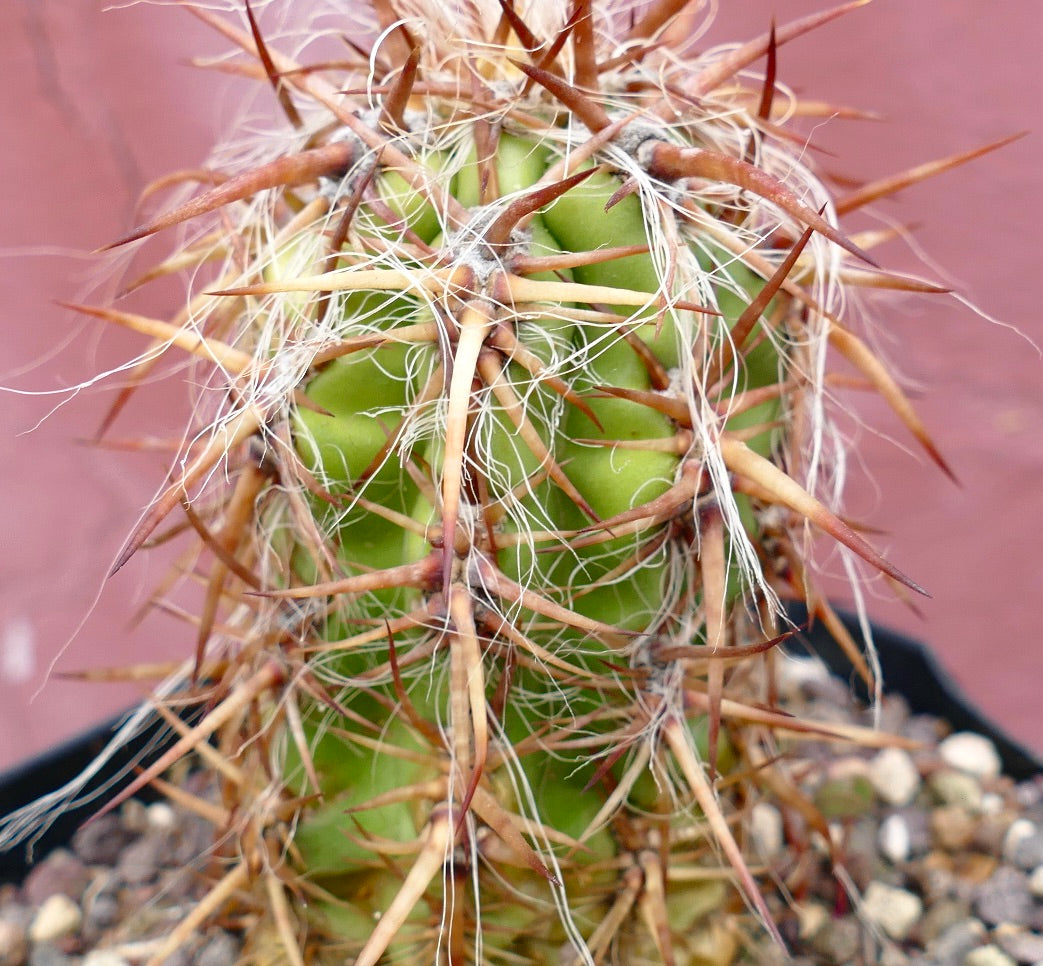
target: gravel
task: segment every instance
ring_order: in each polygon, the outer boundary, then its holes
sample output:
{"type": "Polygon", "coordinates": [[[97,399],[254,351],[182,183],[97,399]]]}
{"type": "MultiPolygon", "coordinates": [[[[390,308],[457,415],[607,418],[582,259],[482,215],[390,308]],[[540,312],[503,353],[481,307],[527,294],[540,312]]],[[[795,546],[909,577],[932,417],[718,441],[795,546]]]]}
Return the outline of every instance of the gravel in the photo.
{"type": "MultiPolygon", "coordinates": [[[[751,802],[745,834],[764,876],[766,900],[787,944],[789,959],[775,947],[754,945],[741,954],[743,963],[836,966],[1043,966],[1043,776],[1018,784],[998,772],[996,750],[986,739],[964,733],[947,737],[945,725],[931,717],[910,715],[902,699],[888,697],[878,713],[892,731],[924,743],[919,749],[867,749],[802,741],[782,749],[781,765],[794,764],[788,777],[805,800],[814,802],[829,821],[830,843],[808,825],[801,810],[776,802],[751,802]],[[771,888],[770,879],[785,883],[785,893],[771,888]]],[[[67,847],[41,859],[20,887],[0,885],[0,966],[139,966],[208,889],[207,823],[167,803],[146,806],[135,800],[79,829],[67,847]]],[[[812,665],[795,669],[779,683],[786,711],[823,720],[867,724],[867,712],[853,706],[847,691],[812,665]]],[[[236,966],[242,954],[241,941],[230,922],[195,933],[164,966],[236,966]]]]}
{"type": "MultiPolygon", "coordinates": [[[[892,732],[923,743],[918,749],[852,750],[838,747],[825,757],[803,742],[794,747],[791,780],[829,817],[835,860],[797,816],[786,813],[787,844],[769,864],[770,872],[790,890],[788,902],[769,890],[767,900],[794,962],[830,966],[1043,966],[1043,775],[1019,784],[1000,774],[996,749],[988,739],[964,732],[950,735],[945,724],[929,716],[910,714],[902,698],[885,697],[878,715],[892,732]]],[[[788,676],[785,708],[797,715],[870,724],[870,714],[853,709],[847,690],[819,680],[810,664],[788,676]]],[[[755,948],[743,962],[775,962],[774,953],[755,948]]]]}
{"type": "MultiPolygon", "coordinates": [[[[79,828],[67,849],[56,849],[37,863],[20,886],[0,885],[0,966],[137,966],[147,960],[157,945],[207,892],[206,855],[211,833],[205,822],[165,803],[150,806],[134,801],[79,828]]],[[[240,957],[240,939],[232,931],[211,927],[190,937],[178,955],[164,966],[235,966],[240,957]]]]}

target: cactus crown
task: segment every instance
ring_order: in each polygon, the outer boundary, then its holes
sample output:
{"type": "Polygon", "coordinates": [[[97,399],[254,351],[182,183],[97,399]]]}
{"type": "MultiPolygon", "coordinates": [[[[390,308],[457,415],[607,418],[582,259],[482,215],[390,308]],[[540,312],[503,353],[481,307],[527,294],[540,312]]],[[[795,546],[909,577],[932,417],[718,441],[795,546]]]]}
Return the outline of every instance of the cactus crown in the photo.
{"type": "Polygon", "coordinates": [[[884,272],[837,225],[837,215],[899,185],[899,179],[838,199],[802,160],[802,143],[783,124],[802,110],[773,80],[776,46],[862,4],[850,3],[741,45],[689,56],[682,41],[706,27],[687,0],[634,4],[372,0],[374,45],[309,65],[308,43],[345,29],[333,16],[316,22],[293,58],[267,41],[249,5],[243,23],[195,8],[244,53],[233,66],[270,84],[288,122],[272,137],[251,139],[236,168],[116,244],[186,223],[193,232],[148,278],[185,271],[197,278],[189,301],[170,322],[109,308],[83,310],[151,336],[124,399],[167,347],[191,352],[204,372],[198,420],[172,479],[131,537],[117,570],[180,504],[199,541],[191,572],[205,587],[195,655],[173,682],[207,706],[202,719],[127,794],[193,749],[216,774],[223,805],[182,798],[218,824],[228,864],[187,929],[236,896],[256,922],[245,947],[253,962],[695,962],[738,945],[743,900],[772,928],[733,819],[778,785],[774,728],[811,729],[773,709],[763,672],[786,624],[782,600],[798,599],[840,632],[808,566],[809,526],[823,530],[892,580],[919,589],[828,507],[842,452],[831,426],[827,350],[841,354],[884,394],[936,461],[942,463],[897,385],[846,320],[859,286],[933,287],[884,272]],[[769,68],[760,88],[744,84],[745,69],[766,56],[769,68]]]}

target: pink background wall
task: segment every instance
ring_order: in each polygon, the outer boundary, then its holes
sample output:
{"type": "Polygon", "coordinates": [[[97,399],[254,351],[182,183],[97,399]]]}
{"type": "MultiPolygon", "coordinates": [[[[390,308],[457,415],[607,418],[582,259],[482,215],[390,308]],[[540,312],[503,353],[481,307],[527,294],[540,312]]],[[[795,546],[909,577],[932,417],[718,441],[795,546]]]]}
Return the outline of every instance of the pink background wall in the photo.
{"type": "MultiPolygon", "coordinates": [[[[140,339],[100,328],[53,303],[85,295],[96,263],[76,255],[111,240],[134,223],[133,202],[144,183],[169,170],[199,164],[228,100],[226,79],[211,93],[212,76],[184,65],[189,53],[215,53],[221,46],[194,20],[179,10],[142,6],[100,14],[101,0],[37,0],[0,4],[0,42],[6,78],[0,89],[0,276],[3,280],[0,385],[35,391],[56,390],[125,360],[142,346],[140,339]]],[[[951,297],[910,300],[879,314],[905,376],[920,387],[919,409],[964,484],[958,489],[919,456],[867,432],[863,448],[875,485],[856,468],[850,509],[886,531],[876,542],[935,595],[915,613],[877,593],[872,615],[931,641],[973,698],[1013,733],[1043,752],[1037,631],[1043,572],[1037,546],[1043,536],[1043,365],[1036,350],[1009,328],[987,323],[951,297]]],[[[993,315],[1043,344],[1038,298],[1043,159],[1038,62],[1043,34],[1036,0],[988,4],[980,0],[881,0],[780,51],[780,78],[810,96],[879,111],[886,123],[834,121],[816,133],[815,142],[844,158],[822,162],[856,178],[869,179],[1026,128],[1038,129],[1013,146],[878,206],[881,212],[921,226],[915,236],[959,290],[993,315]]],[[[53,658],[59,671],[184,655],[191,646],[191,630],[161,613],[128,630],[128,616],[165,568],[162,557],[143,555],[108,583],[102,578],[131,526],[163,477],[165,454],[106,452],[74,443],[93,432],[113,395],[109,387],[83,391],[37,427],[38,421],[66,396],[0,395],[0,768],[124,706],[139,693],[135,686],[51,680],[35,695],[53,658]]],[[[726,6],[709,40],[744,39],[764,30],[774,9],[781,21],[821,8],[819,0],[751,0],[726,6]]],[[[179,425],[177,386],[149,387],[134,414],[119,421],[113,437],[171,434],[179,425]]],[[[907,438],[881,405],[859,399],[859,408],[905,446],[907,438]]],[[[898,242],[878,252],[887,267],[917,271],[915,255],[898,242]]],[[[177,294],[171,289],[151,297],[159,315],[177,294]]]]}

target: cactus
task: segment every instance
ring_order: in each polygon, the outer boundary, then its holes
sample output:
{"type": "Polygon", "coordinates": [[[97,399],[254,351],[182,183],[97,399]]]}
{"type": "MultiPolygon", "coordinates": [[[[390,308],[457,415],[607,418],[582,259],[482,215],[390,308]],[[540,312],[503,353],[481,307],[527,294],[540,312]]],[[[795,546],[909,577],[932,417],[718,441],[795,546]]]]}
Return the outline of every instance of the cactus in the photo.
{"type": "MultiPolygon", "coordinates": [[[[79,309],[151,337],[120,404],[168,349],[197,359],[197,419],[165,489],[131,535],[117,570],[179,509],[199,542],[186,559],[202,590],[194,657],[156,693],[156,708],[197,703],[203,712],[159,761],[126,786],[125,798],[190,753],[216,776],[217,802],[169,791],[214,822],[220,867],[208,896],[154,957],[157,963],[207,918],[234,908],[246,924],[246,962],[726,963],[758,926],[779,940],[746,846],[742,817],[785,782],[772,763],[777,730],[880,744],[881,735],[791,719],[772,705],[773,649],[789,632],[784,601],[799,600],[842,636],[828,602],[815,590],[811,535],[820,530],[898,587],[921,591],[840,515],[830,482],[841,444],[831,429],[829,352],[842,356],[886,398],[935,462],[947,469],[895,380],[857,332],[859,286],[940,292],[936,285],[883,271],[837,217],[926,174],[926,168],[839,197],[803,160],[802,142],[781,121],[802,112],[799,100],[783,105],[773,77],[776,47],[859,6],[851,2],[737,46],[691,55],[683,42],[701,15],[687,0],[651,3],[371,0],[368,26],[375,45],[309,64],[309,44],[334,30],[360,30],[323,9],[292,57],[267,38],[248,4],[241,20],[193,8],[242,52],[234,67],[270,85],[286,122],[268,137],[245,141],[239,164],[115,244],[184,226],[181,243],[147,278],[189,273],[193,291],[169,322],[106,306],[79,309]],[[748,67],[768,59],[761,86],[748,86],[748,67]]],[[[850,639],[842,639],[868,680],[871,672],[850,639]]]]}

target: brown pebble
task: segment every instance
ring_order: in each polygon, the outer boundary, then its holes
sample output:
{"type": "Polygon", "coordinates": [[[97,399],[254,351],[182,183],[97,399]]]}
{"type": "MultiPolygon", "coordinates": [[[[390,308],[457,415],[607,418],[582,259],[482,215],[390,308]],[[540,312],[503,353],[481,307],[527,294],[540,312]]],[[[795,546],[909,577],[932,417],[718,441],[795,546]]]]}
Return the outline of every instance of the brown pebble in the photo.
{"type": "Polygon", "coordinates": [[[978,851],[988,854],[997,858],[1001,857],[1005,838],[1012,821],[1012,815],[1005,811],[997,814],[982,816],[971,845],[978,851]]]}
{"type": "Polygon", "coordinates": [[[133,837],[133,833],[125,829],[119,815],[112,813],[107,813],[81,826],[74,835],[71,843],[73,851],[84,862],[90,865],[113,865],[118,859],[120,854],[133,837]]]}
{"type": "Polygon", "coordinates": [[[974,838],[978,825],[978,818],[960,805],[944,805],[935,809],[931,816],[931,828],[933,840],[936,846],[949,852],[958,852],[966,849],[974,838]]]}
{"type": "Polygon", "coordinates": [[[23,884],[24,896],[34,906],[39,906],[52,895],[60,894],[78,902],[82,896],[91,879],[91,873],[87,866],[67,849],[56,849],[30,870],[23,884]]]}
{"type": "Polygon", "coordinates": [[[952,857],[938,850],[932,850],[918,862],[910,864],[909,874],[928,903],[936,902],[952,896],[956,879],[955,869],[952,857]]]}
{"type": "Polygon", "coordinates": [[[993,875],[999,865],[998,860],[992,856],[975,852],[969,852],[957,857],[955,868],[956,875],[962,882],[972,885],[977,885],[984,882],[993,875]]]}

